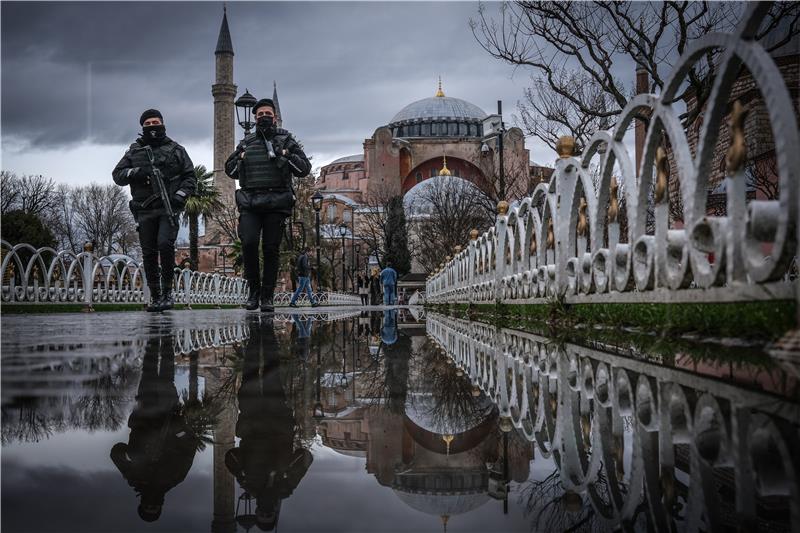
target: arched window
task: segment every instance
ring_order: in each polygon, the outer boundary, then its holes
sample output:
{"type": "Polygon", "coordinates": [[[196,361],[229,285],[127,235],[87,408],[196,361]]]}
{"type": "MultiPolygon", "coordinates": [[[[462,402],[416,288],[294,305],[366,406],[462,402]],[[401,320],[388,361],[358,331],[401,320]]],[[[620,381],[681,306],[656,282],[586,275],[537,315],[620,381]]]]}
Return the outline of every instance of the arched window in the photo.
{"type": "Polygon", "coordinates": [[[472,136],[476,136],[478,135],[478,131],[477,124],[472,123],[474,124],[469,124],[469,135],[472,136]]]}
{"type": "Polygon", "coordinates": [[[448,136],[457,136],[458,134],[458,124],[454,122],[450,122],[449,124],[448,122],[448,136]]]}
{"type": "Polygon", "coordinates": [[[327,214],[329,223],[333,223],[335,221],[336,215],[336,204],[332,203],[328,205],[328,207],[327,214]]]}
{"type": "Polygon", "coordinates": [[[468,133],[467,128],[467,124],[462,122],[463,123],[459,123],[458,128],[459,126],[459,136],[467,136],[468,133]]]}
{"type": "Polygon", "coordinates": [[[421,127],[421,135],[427,137],[427,136],[431,136],[431,124],[429,123],[423,123],[421,127]]]}

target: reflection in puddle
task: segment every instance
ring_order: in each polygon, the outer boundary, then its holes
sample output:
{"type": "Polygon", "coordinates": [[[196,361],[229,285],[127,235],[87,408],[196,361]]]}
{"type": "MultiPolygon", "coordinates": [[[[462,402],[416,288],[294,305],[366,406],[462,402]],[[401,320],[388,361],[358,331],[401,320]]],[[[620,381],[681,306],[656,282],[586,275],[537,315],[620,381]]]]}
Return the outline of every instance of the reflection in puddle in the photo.
{"type": "Polygon", "coordinates": [[[344,309],[334,314],[264,315],[222,311],[150,315],[126,313],[89,317],[76,315],[48,316],[35,328],[18,317],[3,317],[2,400],[3,471],[2,524],[4,531],[29,531],[33,505],[55,482],[75,487],[60,494],[67,512],[40,514],[41,530],[136,531],[145,527],[168,531],[322,530],[547,531],[662,530],[713,531],[739,527],[749,531],[787,531],[798,527],[798,385],[793,377],[768,361],[725,350],[718,359],[677,353],[641,354],[607,344],[579,344],[448,317],[404,309],[370,313],[344,309]],[[44,342],[42,328],[53,333],[44,342]],[[120,335],[120,318],[128,319],[120,335]]]}

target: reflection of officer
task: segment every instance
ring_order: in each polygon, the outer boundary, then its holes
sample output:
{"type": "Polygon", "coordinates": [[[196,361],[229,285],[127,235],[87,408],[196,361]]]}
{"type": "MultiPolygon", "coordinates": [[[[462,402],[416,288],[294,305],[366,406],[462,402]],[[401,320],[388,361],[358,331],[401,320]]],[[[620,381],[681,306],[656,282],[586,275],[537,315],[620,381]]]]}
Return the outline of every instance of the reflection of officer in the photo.
{"type": "Polygon", "coordinates": [[[236,434],[240,439],[239,447],[229,450],[225,457],[226,465],[244,490],[256,499],[256,522],[260,529],[267,531],[276,528],[282,500],[288,498],[303,478],[313,459],[309,450],[294,447],[295,419],[292,410],[288,405],[282,384],[279,351],[271,319],[251,328],[251,336],[245,348],[242,380],[238,395],[238,401],[240,412],[236,427],[236,434]]]}
{"type": "Polygon", "coordinates": [[[131,430],[128,444],[116,443],[111,450],[111,459],[128,482],[142,498],[137,511],[142,519],[149,522],[157,520],[161,513],[165,493],[183,481],[191,467],[195,453],[200,442],[190,430],[179,411],[178,394],[174,384],[174,362],[173,339],[169,336],[149,338],[145,348],[142,375],[136,399],[137,403],[128,420],[128,425],[131,430]]]}
{"type": "Polygon", "coordinates": [[[250,287],[250,292],[245,308],[251,311],[259,307],[259,298],[262,311],[270,312],[274,311],[273,296],[277,277],[279,253],[285,219],[291,214],[294,203],[294,194],[292,188],[292,176],[303,177],[309,173],[311,166],[304,152],[288,131],[276,127],[274,103],[269,99],[261,99],[252,108],[258,125],[254,133],[247,136],[226,161],[225,170],[229,177],[240,180],[240,188],[236,194],[237,206],[240,212],[238,230],[241,241],[245,275],[250,287]],[[264,260],[263,271],[259,277],[259,242],[263,249],[264,260]]]}
{"type": "Polygon", "coordinates": [[[178,230],[178,215],[197,186],[193,164],[185,149],[167,136],[161,113],[157,110],[149,109],[140,116],[140,124],[143,128],[141,136],[133,143],[114,169],[112,175],[116,184],[122,186],[130,185],[132,198],[129,205],[137,224],[147,284],[150,290],[151,301],[147,311],[161,311],[173,308],[174,300],[172,292],[175,262],[175,242],[178,230]],[[154,171],[154,167],[160,170],[174,215],[171,221],[162,199],[154,171]],[[162,273],[159,278],[159,255],[162,273]]]}

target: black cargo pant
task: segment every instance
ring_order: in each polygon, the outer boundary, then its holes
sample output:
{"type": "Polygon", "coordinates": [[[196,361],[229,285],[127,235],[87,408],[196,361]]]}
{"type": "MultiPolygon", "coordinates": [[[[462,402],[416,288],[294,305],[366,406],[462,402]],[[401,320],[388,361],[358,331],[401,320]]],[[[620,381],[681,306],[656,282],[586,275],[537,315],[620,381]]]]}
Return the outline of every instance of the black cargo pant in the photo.
{"type": "Polygon", "coordinates": [[[142,251],[144,269],[147,282],[152,294],[160,294],[172,290],[173,286],[175,261],[175,243],[178,231],[178,216],[174,217],[175,224],[171,226],[168,215],[157,212],[155,213],[141,213],[137,215],[139,239],[142,251]],[[161,268],[159,270],[159,255],[161,268]]]}
{"type": "Polygon", "coordinates": [[[261,290],[261,294],[265,296],[273,296],[278,272],[280,246],[284,230],[284,226],[287,215],[283,213],[273,212],[264,212],[242,211],[239,216],[238,234],[241,241],[245,277],[253,290],[261,290]],[[263,269],[259,277],[259,242],[262,246],[263,258],[263,269]]]}

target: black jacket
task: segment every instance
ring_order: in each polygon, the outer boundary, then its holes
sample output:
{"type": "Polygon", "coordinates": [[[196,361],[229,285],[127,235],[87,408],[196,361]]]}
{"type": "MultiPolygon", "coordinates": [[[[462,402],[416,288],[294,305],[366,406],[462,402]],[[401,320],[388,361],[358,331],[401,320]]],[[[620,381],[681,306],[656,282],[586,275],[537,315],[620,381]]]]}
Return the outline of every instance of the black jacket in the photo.
{"type": "Polygon", "coordinates": [[[298,278],[299,277],[308,277],[310,273],[309,259],[307,253],[302,253],[298,258],[296,268],[298,278]]]}
{"type": "MultiPolygon", "coordinates": [[[[138,138],[129,148],[111,174],[116,184],[122,186],[130,185],[132,200],[130,204],[131,211],[135,214],[141,211],[165,211],[154,181],[152,167],[146,152],[145,143],[138,138]]],[[[155,165],[161,172],[165,180],[174,212],[182,210],[188,198],[196,191],[196,180],[193,163],[184,147],[167,137],[161,145],[151,146],[155,165]]]]}

